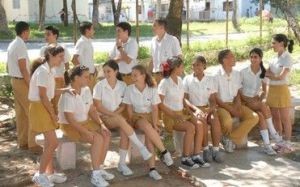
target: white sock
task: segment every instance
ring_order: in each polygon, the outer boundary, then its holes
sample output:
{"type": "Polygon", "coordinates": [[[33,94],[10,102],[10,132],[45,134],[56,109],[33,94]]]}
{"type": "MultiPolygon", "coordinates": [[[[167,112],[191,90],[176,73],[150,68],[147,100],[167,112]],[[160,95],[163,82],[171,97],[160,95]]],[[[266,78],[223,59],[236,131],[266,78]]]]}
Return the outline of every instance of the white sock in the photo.
{"type": "Polygon", "coordinates": [[[213,147],[213,151],[219,151],[219,147],[213,147]]]}
{"type": "Polygon", "coordinates": [[[265,145],[269,145],[270,143],[268,131],[267,129],[263,129],[265,130],[260,130],[260,133],[262,137],[264,144],[265,145]]]}
{"type": "Polygon", "coordinates": [[[126,164],[126,162],[127,150],[121,149],[119,149],[119,156],[120,154],[119,164],[126,164]]]}
{"type": "Polygon", "coordinates": [[[138,147],[136,148],[141,149],[145,146],[144,145],[137,137],[135,132],[133,132],[133,134],[129,136],[128,137],[132,143],[133,143],[138,147]]]}
{"type": "Polygon", "coordinates": [[[206,146],[202,149],[204,150],[208,150],[209,148],[209,146],[206,146]]]}
{"type": "Polygon", "coordinates": [[[268,127],[268,129],[272,138],[277,142],[280,142],[282,139],[277,132],[274,127],[273,123],[272,118],[270,118],[266,119],[266,120],[268,127]]]}

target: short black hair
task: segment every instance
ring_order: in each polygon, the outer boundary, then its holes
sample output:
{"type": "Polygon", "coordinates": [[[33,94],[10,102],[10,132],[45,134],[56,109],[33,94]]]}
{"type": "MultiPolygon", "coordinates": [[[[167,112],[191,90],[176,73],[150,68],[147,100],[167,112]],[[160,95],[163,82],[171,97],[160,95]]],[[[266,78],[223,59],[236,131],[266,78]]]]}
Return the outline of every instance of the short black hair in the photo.
{"type": "Polygon", "coordinates": [[[23,32],[29,30],[29,24],[27,22],[21,21],[17,23],[15,27],[15,29],[16,35],[20,36],[23,32]]]}
{"type": "Polygon", "coordinates": [[[87,29],[92,29],[90,28],[94,25],[92,23],[87,21],[84,21],[80,23],[80,25],[79,30],[82,35],[85,35],[87,29]]]}
{"type": "Polygon", "coordinates": [[[221,64],[223,64],[224,57],[225,59],[230,52],[231,54],[231,50],[229,49],[224,49],[226,50],[221,50],[218,54],[218,62],[221,64]]]}
{"type": "Polygon", "coordinates": [[[166,19],[162,18],[159,18],[154,21],[157,23],[159,24],[157,25],[163,26],[166,30],[167,26],[167,22],[166,19]]]}
{"type": "Polygon", "coordinates": [[[128,31],[128,36],[132,35],[131,34],[131,25],[127,22],[121,22],[117,24],[116,27],[120,27],[121,28],[125,31],[128,31]]]}
{"type": "Polygon", "coordinates": [[[58,39],[59,35],[59,29],[54,26],[50,25],[48,26],[47,27],[46,25],[45,30],[48,30],[52,32],[52,34],[53,34],[57,36],[56,39],[58,39]]]}

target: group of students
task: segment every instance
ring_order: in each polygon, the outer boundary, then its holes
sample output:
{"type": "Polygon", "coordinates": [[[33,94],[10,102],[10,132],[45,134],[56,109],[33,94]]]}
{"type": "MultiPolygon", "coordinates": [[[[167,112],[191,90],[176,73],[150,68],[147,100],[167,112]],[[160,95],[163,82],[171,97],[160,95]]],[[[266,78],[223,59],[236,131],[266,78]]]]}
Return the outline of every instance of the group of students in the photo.
{"type": "Polygon", "coordinates": [[[244,146],[247,142],[247,134],[258,123],[264,146],[264,151],[269,155],[275,155],[277,151],[292,150],[291,139],[291,123],[289,117],[289,108],[291,104],[290,93],[287,85],[288,75],[292,65],[291,52],[294,43],[282,34],[275,34],[272,40],[272,46],[277,55],[269,65],[268,70],[263,67],[263,51],[258,48],[252,49],[249,54],[251,64],[240,72],[233,69],[235,62],[234,54],[228,48],[219,52],[218,59],[220,66],[214,74],[209,76],[205,72],[207,62],[203,56],[196,56],[192,62],[193,72],[182,79],[184,68],[182,53],[178,39],[166,32],[166,20],[156,19],[153,25],[154,35],[151,44],[151,61],[148,69],[144,66],[137,63],[138,46],[135,40],[130,38],[131,26],[126,22],[119,23],[116,27],[116,42],[108,61],[103,64],[104,79],[97,82],[97,71],[94,65],[92,39],[94,33],[93,24],[83,21],[80,26],[81,38],[77,41],[73,58],[64,46],[57,44],[59,30],[52,26],[45,27],[46,46],[41,49],[41,57],[30,66],[24,41],[28,40],[30,29],[27,23],[19,21],[16,25],[16,39],[8,46],[8,72],[12,79],[12,85],[15,96],[18,145],[22,148],[35,147],[34,136],[39,133],[43,133],[45,140],[39,171],[33,176],[33,181],[40,186],[52,186],[56,183],[66,182],[67,178],[64,174],[55,173],[53,166],[53,153],[59,144],[54,130],[60,128],[68,139],[91,144],[90,150],[92,167],[91,183],[97,186],[108,186],[114,175],[104,170],[103,165],[110,142],[110,129],[119,129],[121,139],[119,149],[120,158],[117,169],[125,176],[132,175],[133,171],[126,165],[126,158],[129,142],[138,148],[144,160],[148,160],[149,176],[155,180],[161,180],[161,176],[155,168],[155,148],[159,150],[162,162],[167,166],[173,165],[172,155],[165,147],[160,137],[161,128],[170,133],[177,131],[184,132],[183,147],[181,164],[188,168],[210,167],[210,162],[214,161],[218,163],[224,162],[224,156],[219,147],[221,142],[226,152],[233,152],[236,147],[244,146]],[[140,129],[145,135],[145,145],[138,139],[134,129],[140,129]],[[212,148],[208,142],[208,128],[211,132],[212,148]],[[272,148],[270,141],[269,133],[276,143],[272,148]],[[233,127],[234,117],[239,120],[237,127],[233,127]],[[70,59],[75,67],[69,70],[70,59]],[[262,102],[266,97],[266,103],[262,102]]]}

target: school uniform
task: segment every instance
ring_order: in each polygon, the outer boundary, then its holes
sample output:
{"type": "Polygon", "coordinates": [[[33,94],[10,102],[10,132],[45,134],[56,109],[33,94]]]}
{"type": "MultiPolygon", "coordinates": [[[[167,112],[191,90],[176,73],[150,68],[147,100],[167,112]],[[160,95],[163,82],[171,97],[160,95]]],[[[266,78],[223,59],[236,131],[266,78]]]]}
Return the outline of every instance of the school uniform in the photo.
{"type": "MultiPolygon", "coordinates": [[[[243,141],[252,128],[257,124],[258,118],[257,114],[244,105],[241,105],[241,113],[240,122],[239,126],[233,129],[232,124],[232,119],[231,115],[228,111],[223,108],[219,107],[218,110],[218,114],[220,121],[222,129],[223,134],[231,139],[235,144],[240,145],[244,143],[243,141]]],[[[233,101],[242,85],[241,86],[241,82],[240,73],[234,69],[228,76],[221,66],[214,76],[216,89],[219,97],[222,101],[230,105],[233,105],[233,101]]]]}
{"type": "Polygon", "coordinates": [[[38,145],[35,142],[35,134],[29,129],[29,125],[28,116],[29,112],[28,87],[21,73],[19,68],[19,64],[18,60],[25,59],[26,61],[26,68],[29,75],[30,69],[30,63],[25,42],[19,36],[15,36],[17,37],[9,44],[7,51],[7,56],[8,74],[11,78],[11,83],[14,95],[15,109],[16,115],[16,119],[17,139],[19,147],[34,147],[38,145]]]}
{"type": "Polygon", "coordinates": [[[134,124],[140,119],[145,119],[150,123],[155,123],[152,119],[152,106],[154,105],[158,105],[161,101],[158,94],[157,89],[157,88],[146,86],[142,92],[138,90],[134,84],[132,84],[127,87],[123,101],[123,103],[130,105],[132,105],[133,111],[133,115],[132,119],[134,124]]]}
{"type": "MultiPolygon", "coordinates": [[[[96,84],[93,91],[93,99],[97,100],[101,102],[104,108],[112,112],[116,111],[120,106],[124,97],[125,92],[126,88],[126,84],[122,81],[117,80],[117,82],[114,88],[111,87],[108,82],[107,79],[103,79],[96,84]]],[[[119,123],[119,122],[123,117],[121,115],[111,116],[101,114],[101,118],[105,125],[106,124],[114,124],[119,123]]]]}
{"type": "MultiPolygon", "coordinates": [[[[288,76],[287,76],[282,80],[270,80],[269,83],[269,88],[267,96],[267,100],[266,102],[270,107],[277,108],[283,108],[290,107],[292,106],[291,101],[291,95],[288,86],[288,76]]],[[[278,56],[273,59],[270,63],[269,68],[271,72],[275,74],[275,76],[279,76],[285,67],[286,68],[291,70],[292,66],[292,58],[289,52],[285,51],[278,58],[278,56]]]]}
{"type": "Polygon", "coordinates": [[[55,85],[54,74],[53,69],[50,69],[49,65],[46,61],[45,63],[41,65],[36,69],[31,78],[30,83],[28,98],[30,102],[29,109],[29,118],[30,126],[31,130],[37,133],[43,133],[48,131],[55,130],[58,126],[56,122],[52,120],[52,119],[49,113],[44,106],[41,101],[39,93],[39,87],[43,87],[46,88],[46,94],[50,102],[54,97],[55,89],[55,85]]]}
{"type": "MultiPolygon", "coordinates": [[[[132,59],[130,63],[128,64],[124,61],[120,61],[118,62],[119,68],[119,72],[121,73],[123,81],[128,85],[133,84],[131,77],[132,68],[136,65],[137,65],[138,47],[138,45],[135,39],[129,38],[128,39],[126,43],[123,43],[123,46],[124,50],[128,57],[132,59]]],[[[119,56],[120,55],[120,51],[118,50],[116,44],[113,49],[110,53],[110,58],[113,59],[119,56]]]]}
{"type": "MultiPolygon", "coordinates": [[[[158,91],[159,95],[163,95],[164,99],[163,104],[170,109],[178,114],[183,116],[185,120],[189,120],[190,116],[185,114],[183,102],[184,96],[184,87],[182,79],[179,77],[177,77],[178,82],[177,84],[172,80],[173,79],[169,77],[167,78],[162,79],[158,87],[158,91]]],[[[163,120],[165,127],[166,130],[171,133],[173,130],[173,126],[179,124],[180,124],[184,121],[175,119],[173,117],[163,113],[163,120]]]]}
{"type": "MultiPolygon", "coordinates": [[[[55,80],[55,90],[60,89],[65,87],[64,73],[65,71],[65,64],[68,64],[71,58],[70,54],[66,47],[63,46],[59,44],[56,45],[61,46],[64,48],[64,62],[60,64],[60,66],[54,68],[55,72],[54,74],[55,80]]],[[[57,108],[58,101],[60,97],[60,95],[55,95],[52,101],[53,106],[56,114],[58,113],[57,108]]],[[[45,54],[44,54],[47,47],[48,46],[45,46],[41,48],[40,52],[40,56],[45,56],[45,54]]]]}
{"type": "Polygon", "coordinates": [[[96,77],[97,79],[96,71],[94,63],[94,49],[92,43],[92,39],[88,38],[83,35],[81,35],[81,36],[77,42],[76,42],[74,54],[79,56],[78,58],[80,65],[85,66],[89,68],[90,76],[89,82],[88,85],[90,87],[91,91],[96,83],[96,77]]]}
{"type": "Polygon", "coordinates": [[[60,127],[64,134],[65,135],[73,141],[80,141],[82,137],[80,133],[75,128],[70,125],[65,116],[64,112],[72,113],[77,123],[81,125],[85,128],[90,131],[97,131],[101,129],[101,126],[97,124],[93,121],[89,119],[89,115],[88,115],[91,105],[93,105],[93,98],[90,90],[89,87],[83,87],[85,88],[81,88],[81,90],[80,94],[72,94],[67,92],[62,94],[59,101],[58,106],[58,115],[60,127]]]}
{"type": "Polygon", "coordinates": [[[160,67],[163,62],[166,62],[167,59],[172,57],[182,55],[182,52],[179,41],[175,36],[170,35],[166,32],[165,34],[161,40],[159,41],[157,36],[153,37],[151,42],[150,53],[152,57],[153,64],[152,75],[155,80],[156,80],[157,84],[158,85],[163,78],[162,74],[161,73],[161,67],[160,67]]]}

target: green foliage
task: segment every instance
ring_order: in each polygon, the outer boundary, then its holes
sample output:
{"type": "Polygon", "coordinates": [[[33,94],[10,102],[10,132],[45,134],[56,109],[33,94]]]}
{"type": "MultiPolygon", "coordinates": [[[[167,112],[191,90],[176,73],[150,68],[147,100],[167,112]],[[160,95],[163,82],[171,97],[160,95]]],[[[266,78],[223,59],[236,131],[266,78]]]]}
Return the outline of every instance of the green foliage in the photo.
{"type": "Polygon", "coordinates": [[[102,64],[106,62],[109,58],[109,54],[106,52],[96,52],[94,55],[95,63],[98,64],[102,64]]]}
{"type": "Polygon", "coordinates": [[[140,46],[139,48],[138,55],[138,59],[146,59],[150,57],[150,49],[149,48],[144,46],[140,46]]]}
{"type": "Polygon", "coordinates": [[[289,84],[294,85],[300,85],[300,70],[292,70],[289,77],[289,84]]]}
{"type": "Polygon", "coordinates": [[[2,62],[0,62],[0,75],[3,74],[7,73],[6,72],[6,63],[2,62]]]}

